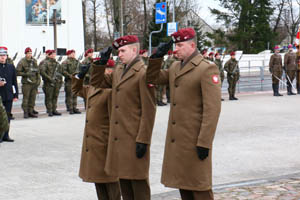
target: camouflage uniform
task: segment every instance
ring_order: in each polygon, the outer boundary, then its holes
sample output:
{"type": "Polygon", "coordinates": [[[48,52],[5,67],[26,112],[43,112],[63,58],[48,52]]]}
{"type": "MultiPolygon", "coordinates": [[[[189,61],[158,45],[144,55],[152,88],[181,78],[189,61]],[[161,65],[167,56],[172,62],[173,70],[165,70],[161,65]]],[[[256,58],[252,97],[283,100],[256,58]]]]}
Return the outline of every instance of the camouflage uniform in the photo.
{"type": "Polygon", "coordinates": [[[28,59],[25,57],[19,61],[16,71],[18,76],[22,76],[22,81],[21,79],[22,85],[22,91],[23,95],[22,108],[24,112],[24,113],[28,113],[34,116],[33,111],[34,109],[37,92],[38,86],[39,86],[41,81],[40,76],[40,71],[37,62],[34,58],[28,59]]]}
{"type": "Polygon", "coordinates": [[[68,112],[69,110],[72,114],[74,111],[77,112],[77,96],[72,94],[72,89],[71,91],[72,85],[72,76],[76,71],[79,65],[79,61],[74,58],[67,58],[62,64],[63,76],[64,74],[65,80],[65,101],[68,112]]]}
{"type": "Polygon", "coordinates": [[[294,80],[296,76],[297,66],[297,58],[296,54],[292,52],[289,52],[285,54],[284,59],[284,68],[286,73],[287,85],[287,89],[288,95],[291,95],[296,94],[292,92],[292,86],[293,80],[294,80]]]}
{"type": "Polygon", "coordinates": [[[274,96],[281,96],[281,94],[279,94],[279,80],[277,78],[281,79],[283,71],[282,60],[282,58],[280,54],[276,54],[276,53],[271,56],[269,64],[269,70],[272,74],[272,86],[274,94],[274,96]]]}
{"type": "Polygon", "coordinates": [[[4,136],[4,133],[8,131],[9,127],[9,125],[6,111],[2,103],[2,99],[0,95],[0,141],[2,141],[2,137],[4,136]]]}
{"type": "Polygon", "coordinates": [[[236,85],[240,77],[240,73],[238,63],[239,62],[235,59],[232,58],[226,62],[224,68],[227,73],[227,80],[229,85],[228,88],[228,92],[229,94],[230,100],[235,99],[236,85]]]}
{"type": "MultiPolygon", "coordinates": [[[[84,80],[84,85],[89,85],[91,70],[91,66],[87,74],[85,75],[84,80]]],[[[92,63],[93,61],[93,59],[89,57],[86,57],[82,62],[82,64],[87,65],[92,63]]],[[[79,71],[79,68],[76,70],[79,71]]]]}
{"type": "Polygon", "coordinates": [[[222,65],[223,64],[221,60],[222,59],[215,59],[214,63],[218,66],[220,72],[221,84],[221,88],[223,83],[225,77],[224,73],[224,69],[222,65]]]}
{"type": "Polygon", "coordinates": [[[48,114],[55,113],[56,113],[58,96],[59,96],[59,92],[62,85],[62,69],[60,64],[54,59],[50,58],[46,58],[42,63],[40,67],[42,77],[44,82],[43,86],[43,90],[45,94],[45,103],[47,110],[48,114]]]}
{"type": "Polygon", "coordinates": [[[8,56],[6,61],[9,65],[10,64],[14,65],[14,61],[9,57],[8,56]]]}

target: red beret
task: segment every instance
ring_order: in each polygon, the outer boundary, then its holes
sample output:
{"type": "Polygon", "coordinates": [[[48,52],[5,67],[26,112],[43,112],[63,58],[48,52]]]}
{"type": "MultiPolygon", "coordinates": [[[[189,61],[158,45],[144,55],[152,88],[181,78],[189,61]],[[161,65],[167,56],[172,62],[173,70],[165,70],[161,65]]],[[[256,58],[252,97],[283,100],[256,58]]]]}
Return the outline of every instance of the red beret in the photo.
{"type": "Polygon", "coordinates": [[[274,49],[275,50],[279,50],[279,46],[275,46],[274,49]]]}
{"type": "Polygon", "coordinates": [[[9,50],[5,47],[1,46],[0,49],[0,54],[3,55],[7,55],[7,50],[9,50]]]}
{"type": "Polygon", "coordinates": [[[139,53],[141,55],[147,52],[147,50],[143,49],[145,50],[140,50],[139,53]]]}
{"type": "Polygon", "coordinates": [[[66,55],[71,55],[69,54],[75,53],[75,50],[71,49],[73,50],[68,50],[66,53],[66,55]]]}
{"type": "Polygon", "coordinates": [[[115,40],[113,44],[113,46],[116,50],[117,49],[123,46],[135,43],[138,43],[139,41],[138,37],[134,35],[128,35],[123,37],[122,37],[115,40]]]}
{"type": "Polygon", "coordinates": [[[56,53],[56,51],[54,50],[48,50],[47,49],[46,54],[50,55],[49,56],[54,53],[56,53]],[[48,54],[47,52],[48,51],[48,54]]]}
{"type": "Polygon", "coordinates": [[[236,55],[234,51],[230,53],[230,56],[235,56],[236,55]]]}
{"type": "Polygon", "coordinates": [[[203,55],[207,53],[207,50],[205,49],[203,50],[202,50],[201,54],[203,55]]]}
{"type": "Polygon", "coordinates": [[[1,46],[0,45],[0,49],[6,50],[7,51],[8,50],[7,47],[1,46]]]}
{"type": "Polygon", "coordinates": [[[51,50],[46,50],[45,53],[48,54],[49,54],[51,50]]]}
{"type": "Polygon", "coordinates": [[[185,29],[180,29],[180,30],[176,32],[171,35],[173,40],[175,43],[182,42],[193,39],[196,35],[196,34],[193,28],[183,28],[185,29]]]}
{"type": "Polygon", "coordinates": [[[114,67],[115,65],[115,64],[114,60],[110,59],[109,59],[107,63],[107,66],[110,67],[114,67]]]}
{"type": "Polygon", "coordinates": [[[171,51],[170,49],[168,52],[168,55],[172,55],[173,53],[172,49],[171,51]]]}
{"type": "Polygon", "coordinates": [[[293,46],[294,45],[290,44],[289,43],[288,48],[293,48],[293,46]]]}
{"type": "Polygon", "coordinates": [[[93,49],[90,49],[86,50],[86,51],[84,55],[86,58],[89,53],[93,53],[95,51],[93,49]]]}
{"type": "Polygon", "coordinates": [[[27,52],[32,52],[32,49],[29,47],[28,46],[25,50],[25,54],[29,53],[27,52]]]}
{"type": "Polygon", "coordinates": [[[215,53],[211,52],[210,51],[209,56],[214,56],[214,54],[215,53]]]}
{"type": "Polygon", "coordinates": [[[220,55],[219,53],[216,53],[215,56],[216,57],[220,55]]]}

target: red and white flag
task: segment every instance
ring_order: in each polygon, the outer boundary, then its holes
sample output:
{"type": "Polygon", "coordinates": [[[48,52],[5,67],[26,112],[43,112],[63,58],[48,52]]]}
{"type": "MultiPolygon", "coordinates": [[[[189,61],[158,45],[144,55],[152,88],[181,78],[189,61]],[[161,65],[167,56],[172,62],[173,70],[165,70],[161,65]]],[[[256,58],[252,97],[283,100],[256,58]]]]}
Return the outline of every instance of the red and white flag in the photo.
{"type": "Polygon", "coordinates": [[[300,27],[299,27],[296,37],[295,42],[295,46],[298,46],[300,43],[300,27]]]}

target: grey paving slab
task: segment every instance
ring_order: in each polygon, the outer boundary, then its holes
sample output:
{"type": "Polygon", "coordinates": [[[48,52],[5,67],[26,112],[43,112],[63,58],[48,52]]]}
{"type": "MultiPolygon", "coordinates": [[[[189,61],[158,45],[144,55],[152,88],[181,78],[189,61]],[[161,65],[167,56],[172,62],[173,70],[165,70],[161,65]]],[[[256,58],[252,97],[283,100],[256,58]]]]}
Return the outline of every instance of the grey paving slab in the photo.
{"type": "MultiPolygon", "coordinates": [[[[256,179],[261,179],[299,172],[300,160],[299,156],[300,146],[300,96],[287,96],[276,98],[269,93],[257,94],[239,94],[240,101],[226,101],[222,103],[222,111],[215,139],[213,153],[213,183],[217,185],[256,179]]],[[[78,115],[72,115],[64,114],[63,116],[50,118],[46,117],[36,119],[22,120],[18,119],[11,122],[11,136],[15,139],[15,143],[0,143],[0,199],[11,200],[97,200],[93,184],[83,183],[78,175],[84,120],[84,114],[78,115]]],[[[163,150],[167,125],[169,106],[158,108],[153,136],[151,154],[150,182],[153,195],[168,195],[170,191],[173,196],[167,200],[178,199],[178,193],[171,192],[175,189],[166,188],[160,184],[161,167],[163,155],[163,150]]]]}

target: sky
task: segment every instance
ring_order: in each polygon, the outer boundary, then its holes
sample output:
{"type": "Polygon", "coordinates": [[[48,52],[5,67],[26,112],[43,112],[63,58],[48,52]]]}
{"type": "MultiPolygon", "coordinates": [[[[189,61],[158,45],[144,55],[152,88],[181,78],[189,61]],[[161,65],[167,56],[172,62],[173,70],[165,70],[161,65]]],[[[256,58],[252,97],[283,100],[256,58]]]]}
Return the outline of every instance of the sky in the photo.
{"type": "Polygon", "coordinates": [[[214,16],[210,13],[209,7],[212,8],[214,8],[222,10],[225,9],[220,6],[219,5],[219,0],[197,0],[199,3],[201,8],[200,11],[199,16],[206,21],[209,25],[213,27],[218,26],[220,26],[221,25],[217,23],[214,16]]]}

